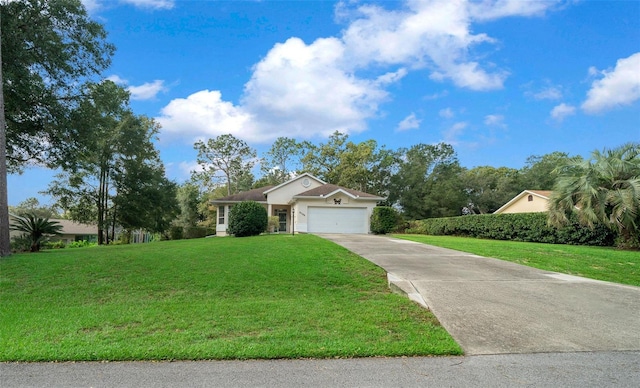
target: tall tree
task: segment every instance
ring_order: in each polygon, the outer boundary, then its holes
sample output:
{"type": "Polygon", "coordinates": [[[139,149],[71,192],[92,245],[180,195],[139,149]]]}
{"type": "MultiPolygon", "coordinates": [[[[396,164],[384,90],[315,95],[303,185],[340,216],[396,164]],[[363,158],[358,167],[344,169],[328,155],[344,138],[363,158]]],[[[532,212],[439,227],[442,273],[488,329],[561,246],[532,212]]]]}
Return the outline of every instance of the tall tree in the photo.
{"type": "Polygon", "coordinates": [[[261,161],[261,170],[263,177],[267,177],[264,183],[271,184],[278,184],[283,183],[292,178],[292,176],[300,172],[300,158],[302,151],[303,145],[294,139],[285,137],[279,137],[274,142],[268,151],[266,152],[261,161]]]}
{"type": "Polygon", "coordinates": [[[222,183],[227,186],[227,196],[249,188],[253,185],[253,176],[251,170],[255,164],[256,151],[245,142],[237,138],[230,134],[225,134],[217,137],[206,142],[199,140],[194,144],[194,148],[198,151],[197,161],[200,165],[201,171],[192,171],[192,176],[193,180],[200,183],[206,188],[210,190],[222,183]]]}
{"type": "Polygon", "coordinates": [[[340,167],[342,154],[345,152],[348,138],[347,134],[336,131],[329,138],[326,143],[322,143],[317,145],[307,142],[303,143],[304,151],[304,155],[302,159],[303,171],[308,172],[323,180],[334,184],[338,184],[340,177],[340,167]]]}
{"type": "MultiPolygon", "coordinates": [[[[2,16],[2,8],[0,8],[0,257],[8,256],[11,252],[10,241],[9,218],[8,205],[7,174],[6,136],[6,124],[5,113],[3,71],[2,51],[3,47],[2,30],[2,22],[4,18],[2,16]]],[[[4,6],[0,3],[0,7],[4,6]]]]}
{"type": "Polygon", "coordinates": [[[518,170],[510,168],[504,167],[479,166],[463,172],[462,177],[464,184],[464,189],[468,197],[466,208],[467,214],[483,214],[492,213],[523,190],[523,186],[520,181],[520,174],[518,170]]]}
{"type": "Polygon", "coordinates": [[[56,206],[51,206],[41,205],[38,199],[33,197],[30,197],[21,202],[15,207],[9,206],[9,210],[15,215],[22,216],[28,214],[32,214],[38,217],[43,218],[60,218],[60,215],[55,207],[56,206]]]}
{"type": "Polygon", "coordinates": [[[75,151],[83,148],[75,140],[79,138],[68,124],[69,111],[75,106],[81,94],[79,87],[88,79],[97,75],[109,66],[114,46],[106,42],[106,32],[101,25],[90,20],[80,0],[0,0],[0,96],[0,257],[9,254],[8,205],[6,177],[8,171],[19,172],[24,165],[30,162],[53,166],[66,165],[68,161],[72,161],[75,151]]]}
{"type": "Polygon", "coordinates": [[[558,226],[569,222],[569,213],[575,213],[580,223],[589,227],[601,223],[618,232],[622,240],[622,245],[637,247],[640,243],[640,143],[628,143],[617,148],[593,152],[588,160],[575,159],[573,163],[562,166],[558,172],[559,176],[550,199],[549,222],[558,226]]]}
{"type": "Polygon", "coordinates": [[[567,153],[556,151],[542,156],[536,155],[529,156],[526,160],[525,166],[520,171],[521,187],[519,192],[526,189],[535,190],[552,190],[561,167],[566,164],[572,162],[575,158],[570,157],[567,153]]]}
{"type": "Polygon", "coordinates": [[[184,227],[194,227],[200,222],[205,220],[206,216],[200,211],[199,207],[203,196],[198,186],[190,181],[177,187],[177,200],[179,208],[179,215],[177,221],[177,225],[184,227]]]}
{"type": "MultiPolygon", "coordinates": [[[[98,223],[98,244],[107,242],[108,223],[128,215],[122,208],[114,218],[116,199],[119,188],[124,196],[128,195],[127,188],[132,188],[142,193],[150,184],[155,191],[171,185],[160,177],[165,173],[152,141],[160,128],[152,119],[132,114],[128,104],[128,93],[109,80],[88,87],[86,98],[74,113],[74,123],[92,128],[92,132],[86,132],[85,144],[87,149],[77,155],[75,166],[58,175],[58,179],[51,183],[47,193],[58,199],[58,204],[69,213],[73,220],[98,223]]],[[[151,211],[156,204],[148,203],[149,210],[142,207],[130,197],[131,203],[122,207],[131,211],[138,211],[140,219],[144,219],[142,211],[151,211]]]]}
{"type": "Polygon", "coordinates": [[[389,202],[400,206],[407,217],[414,219],[460,215],[465,202],[463,187],[460,178],[461,169],[453,148],[450,144],[441,143],[436,145],[421,144],[415,145],[406,150],[399,150],[402,154],[400,166],[398,172],[393,176],[389,202]]]}

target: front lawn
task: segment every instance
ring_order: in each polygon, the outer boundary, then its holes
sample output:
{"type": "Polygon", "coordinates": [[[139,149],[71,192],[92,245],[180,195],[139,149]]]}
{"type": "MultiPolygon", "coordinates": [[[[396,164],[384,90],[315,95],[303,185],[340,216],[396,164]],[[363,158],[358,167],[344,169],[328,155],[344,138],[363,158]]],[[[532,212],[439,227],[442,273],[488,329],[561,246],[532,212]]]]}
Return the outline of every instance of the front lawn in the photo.
{"type": "Polygon", "coordinates": [[[640,286],[640,251],[627,251],[606,247],[594,247],[520,242],[445,236],[411,235],[393,235],[400,238],[423,243],[513,262],[545,270],[636,286],[640,286]]]}
{"type": "Polygon", "coordinates": [[[215,238],[132,245],[46,251],[38,254],[19,254],[0,260],[0,361],[224,359],[393,356],[461,354],[461,349],[430,313],[403,297],[389,292],[384,271],[365,260],[330,242],[312,235],[272,235],[248,238],[215,238]]]}

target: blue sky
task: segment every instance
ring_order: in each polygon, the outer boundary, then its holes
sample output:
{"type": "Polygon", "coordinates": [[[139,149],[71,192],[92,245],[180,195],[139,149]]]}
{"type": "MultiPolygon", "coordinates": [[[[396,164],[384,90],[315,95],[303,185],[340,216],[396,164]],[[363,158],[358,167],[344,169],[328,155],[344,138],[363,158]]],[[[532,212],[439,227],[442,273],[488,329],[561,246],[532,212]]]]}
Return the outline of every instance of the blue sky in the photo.
{"type": "MultiPolygon", "coordinates": [[[[103,23],[117,51],[105,76],[130,89],[134,112],[156,118],[162,126],[158,144],[169,178],[182,183],[196,167],[194,141],[228,133],[245,140],[262,155],[279,135],[322,143],[334,131],[348,132],[352,141],[374,140],[392,150],[421,143],[452,143],[463,167],[487,166],[521,168],[528,156],[560,151],[587,157],[593,149],[612,148],[630,141],[640,142],[640,1],[532,1],[510,0],[478,1],[451,0],[433,1],[228,1],[186,0],[83,0],[93,18],[103,23]]],[[[50,199],[37,193],[46,188],[54,172],[32,167],[21,176],[9,175],[8,188],[11,206],[33,195],[46,204],[50,199]]]]}

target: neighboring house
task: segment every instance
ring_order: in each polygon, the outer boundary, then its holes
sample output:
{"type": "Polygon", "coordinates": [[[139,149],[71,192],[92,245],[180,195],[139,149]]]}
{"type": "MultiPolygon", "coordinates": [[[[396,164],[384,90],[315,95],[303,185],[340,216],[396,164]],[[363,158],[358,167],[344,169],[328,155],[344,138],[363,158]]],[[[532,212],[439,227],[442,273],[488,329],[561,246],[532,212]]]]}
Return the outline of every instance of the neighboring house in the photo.
{"type": "Polygon", "coordinates": [[[60,235],[57,235],[50,238],[51,241],[62,241],[66,243],[77,241],[82,241],[97,242],[98,230],[97,225],[86,224],[64,219],[50,219],[50,221],[56,222],[62,225],[62,230],[60,235]]]}
{"type": "Polygon", "coordinates": [[[525,190],[497,210],[492,214],[523,213],[540,212],[544,212],[548,211],[549,203],[549,199],[552,191],[538,190],[525,190]]]}
{"type": "MultiPolygon", "coordinates": [[[[62,226],[62,230],[60,235],[53,236],[48,239],[51,241],[62,241],[66,243],[83,240],[94,242],[97,241],[97,235],[98,233],[96,225],[82,224],[70,220],[60,219],[48,219],[51,221],[56,222],[62,226]]],[[[21,236],[23,232],[11,230],[10,235],[11,238],[21,236]]],[[[9,218],[19,217],[11,213],[9,218]]],[[[12,223],[11,219],[10,223],[12,223]]]]}
{"type": "Polygon", "coordinates": [[[374,207],[385,198],[370,194],[326,183],[310,174],[306,173],[277,186],[268,186],[213,200],[212,203],[217,206],[218,216],[216,231],[218,236],[226,236],[228,226],[229,214],[234,204],[244,201],[255,201],[261,203],[267,210],[268,216],[277,216],[279,220],[278,232],[295,233],[370,233],[370,218],[374,207]]]}

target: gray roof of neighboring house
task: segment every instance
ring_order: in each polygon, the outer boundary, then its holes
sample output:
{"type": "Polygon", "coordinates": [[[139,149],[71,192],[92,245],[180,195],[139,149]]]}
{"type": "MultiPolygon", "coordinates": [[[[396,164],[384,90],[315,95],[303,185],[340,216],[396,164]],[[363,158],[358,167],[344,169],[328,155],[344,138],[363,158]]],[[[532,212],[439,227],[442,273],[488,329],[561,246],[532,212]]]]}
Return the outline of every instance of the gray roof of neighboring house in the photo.
{"type": "Polygon", "coordinates": [[[266,186],[247,191],[216,199],[211,201],[213,203],[221,203],[238,202],[247,201],[266,202],[266,198],[264,192],[274,187],[275,186],[266,186]]]}
{"type": "Polygon", "coordinates": [[[62,225],[62,229],[61,234],[80,235],[98,235],[98,230],[97,225],[85,224],[76,222],[71,220],[61,219],[49,219],[62,225]]]}
{"type": "Polygon", "coordinates": [[[375,199],[380,199],[381,197],[371,194],[355,190],[332,184],[326,184],[304,192],[296,195],[293,197],[323,197],[332,193],[338,190],[342,190],[350,194],[355,197],[375,199]]]}

